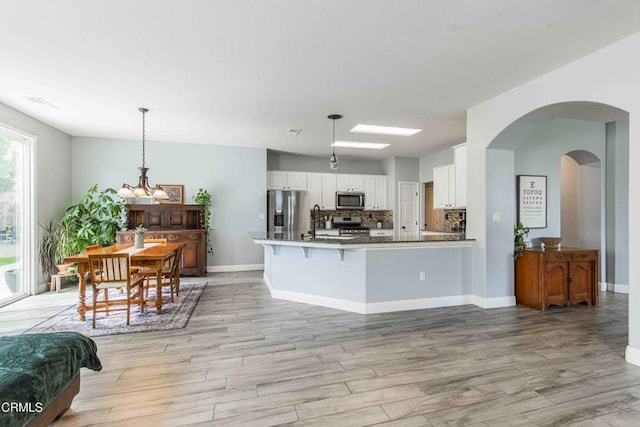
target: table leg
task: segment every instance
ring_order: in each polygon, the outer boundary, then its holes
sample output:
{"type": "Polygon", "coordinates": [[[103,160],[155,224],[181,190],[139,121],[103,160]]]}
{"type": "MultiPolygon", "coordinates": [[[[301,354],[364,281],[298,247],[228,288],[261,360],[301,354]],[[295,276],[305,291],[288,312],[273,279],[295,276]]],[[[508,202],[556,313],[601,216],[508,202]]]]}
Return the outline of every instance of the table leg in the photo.
{"type": "Polygon", "coordinates": [[[86,269],[84,265],[78,264],[79,282],[79,302],[77,310],[78,312],[80,321],[85,321],[86,305],[86,269]]]}
{"type": "Polygon", "coordinates": [[[162,270],[163,266],[161,261],[156,266],[157,279],[156,282],[156,302],[155,302],[157,314],[162,314],[162,270]]]}

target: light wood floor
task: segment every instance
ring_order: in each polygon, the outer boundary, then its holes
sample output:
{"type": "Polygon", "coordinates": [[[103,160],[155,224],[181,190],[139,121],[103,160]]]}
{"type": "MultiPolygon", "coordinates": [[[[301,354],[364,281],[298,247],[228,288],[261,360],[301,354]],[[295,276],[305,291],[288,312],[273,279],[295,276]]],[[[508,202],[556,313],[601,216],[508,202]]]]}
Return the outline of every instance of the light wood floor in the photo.
{"type": "MultiPolygon", "coordinates": [[[[468,306],[382,314],[362,315],[271,299],[260,272],[213,274],[187,329],[96,338],[104,369],[98,373],[83,369],[81,390],[69,412],[55,425],[68,426],[281,425],[356,426],[383,423],[392,426],[438,426],[442,425],[517,426],[575,425],[580,426],[640,426],[640,368],[626,363],[623,358],[627,337],[627,296],[602,292],[600,306],[555,307],[543,313],[522,306],[487,310],[468,306]]],[[[75,289],[65,289],[63,293],[40,295],[0,310],[0,332],[16,333],[76,301],[75,289]]]]}

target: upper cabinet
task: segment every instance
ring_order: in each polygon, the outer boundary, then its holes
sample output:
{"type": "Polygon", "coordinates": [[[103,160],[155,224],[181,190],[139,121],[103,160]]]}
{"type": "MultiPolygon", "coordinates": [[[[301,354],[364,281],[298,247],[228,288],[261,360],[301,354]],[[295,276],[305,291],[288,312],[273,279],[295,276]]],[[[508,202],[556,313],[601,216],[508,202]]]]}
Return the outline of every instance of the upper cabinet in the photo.
{"type": "Polygon", "coordinates": [[[454,203],[455,207],[466,207],[467,203],[467,146],[466,143],[460,144],[453,147],[454,151],[454,162],[455,184],[455,192],[454,203]]]}
{"type": "Polygon", "coordinates": [[[350,192],[363,192],[363,175],[347,174],[337,174],[336,179],[337,191],[350,192]]]}
{"type": "Polygon", "coordinates": [[[268,171],[268,189],[294,190],[307,191],[307,172],[287,171],[268,171]]]}
{"type": "Polygon", "coordinates": [[[268,175],[268,189],[275,189],[308,191],[310,208],[317,204],[322,210],[334,210],[336,206],[336,192],[340,191],[349,192],[365,192],[365,210],[387,210],[387,175],[342,174],[283,171],[277,171],[269,170],[268,175]]]}
{"type": "Polygon", "coordinates": [[[463,208],[466,207],[466,202],[467,184],[466,180],[467,170],[467,152],[466,144],[460,144],[453,147],[454,153],[454,164],[433,168],[433,203],[435,209],[463,208]]]}
{"type": "Polygon", "coordinates": [[[365,194],[365,210],[387,210],[387,176],[381,175],[363,175],[363,190],[365,194]]]}

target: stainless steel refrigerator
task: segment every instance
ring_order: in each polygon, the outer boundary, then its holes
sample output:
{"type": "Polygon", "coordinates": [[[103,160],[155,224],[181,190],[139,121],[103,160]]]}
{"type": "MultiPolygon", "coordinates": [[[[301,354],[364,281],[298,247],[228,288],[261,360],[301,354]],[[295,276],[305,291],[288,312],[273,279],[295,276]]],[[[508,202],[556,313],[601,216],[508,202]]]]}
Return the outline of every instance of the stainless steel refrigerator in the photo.
{"type": "Polygon", "coordinates": [[[282,233],[307,233],[310,228],[310,210],[308,193],[304,191],[274,190],[267,191],[267,212],[268,216],[267,227],[267,232],[282,233]]]}

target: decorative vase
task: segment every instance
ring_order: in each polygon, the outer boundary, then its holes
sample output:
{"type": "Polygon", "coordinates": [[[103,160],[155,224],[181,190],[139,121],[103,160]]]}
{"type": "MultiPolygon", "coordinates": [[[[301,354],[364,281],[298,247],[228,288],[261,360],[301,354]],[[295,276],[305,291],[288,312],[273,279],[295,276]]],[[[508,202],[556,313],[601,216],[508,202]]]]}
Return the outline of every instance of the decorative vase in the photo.
{"type": "Polygon", "coordinates": [[[144,234],[134,234],[134,244],[135,248],[144,248],[144,234]]]}

